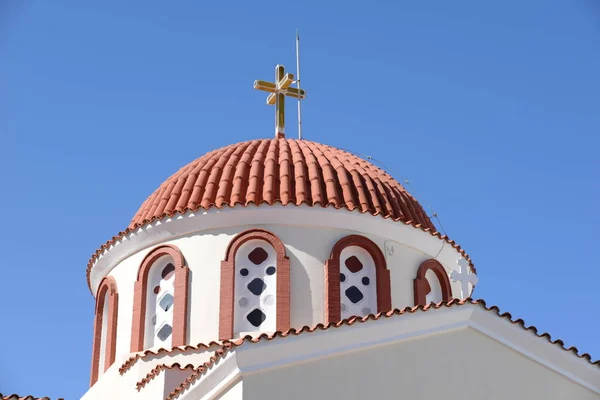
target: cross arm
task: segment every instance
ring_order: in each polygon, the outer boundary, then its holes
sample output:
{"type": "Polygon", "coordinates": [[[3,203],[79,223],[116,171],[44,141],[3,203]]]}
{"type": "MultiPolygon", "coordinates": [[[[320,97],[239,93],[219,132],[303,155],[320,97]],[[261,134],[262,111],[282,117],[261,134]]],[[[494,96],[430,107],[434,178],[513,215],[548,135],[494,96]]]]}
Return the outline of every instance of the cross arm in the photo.
{"type": "Polygon", "coordinates": [[[274,93],[278,91],[277,85],[274,83],[269,82],[260,80],[255,80],[254,83],[254,89],[261,90],[274,93]]]}
{"type": "Polygon", "coordinates": [[[286,96],[292,97],[300,99],[304,99],[306,96],[306,94],[304,90],[302,89],[294,88],[290,87],[289,89],[288,87],[285,93],[286,96]]]}
{"type": "MultiPolygon", "coordinates": [[[[305,91],[301,89],[293,88],[290,87],[285,90],[280,91],[280,93],[284,94],[286,96],[295,98],[303,100],[306,96],[306,95],[305,91]]],[[[276,93],[274,92],[267,97],[267,101],[266,101],[268,105],[274,105],[276,101],[276,93]]]]}
{"type": "Polygon", "coordinates": [[[283,77],[278,83],[278,88],[282,90],[288,89],[291,84],[292,84],[294,80],[294,76],[290,73],[286,73],[283,77]]]}

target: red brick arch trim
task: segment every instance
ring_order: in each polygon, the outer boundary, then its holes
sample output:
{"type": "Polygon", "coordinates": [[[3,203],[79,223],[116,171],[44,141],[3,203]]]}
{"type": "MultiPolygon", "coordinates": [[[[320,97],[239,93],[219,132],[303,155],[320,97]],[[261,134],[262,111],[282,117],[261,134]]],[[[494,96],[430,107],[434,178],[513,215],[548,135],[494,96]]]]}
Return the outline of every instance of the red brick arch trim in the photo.
{"type": "Polygon", "coordinates": [[[104,371],[110,367],[115,361],[118,309],[118,293],[116,281],[112,276],[103,278],[99,286],[96,298],[93,345],[92,362],[90,386],[94,385],[98,378],[100,367],[104,371]],[[107,332],[105,340],[105,347],[104,366],[99,366],[102,338],[102,329],[104,318],[107,318],[107,332]],[[104,306],[107,294],[109,296],[108,301],[108,315],[104,316],[104,306]]]}
{"type": "Polygon", "coordinates": [[[276,321],[276,331],[286,331],[290,329],[290,262],[286,254],[285,246],[281,240],[271,232],[260,229],[251,229],[237,235],[230,243],[227,249],[225,258],[221,263],[220,294],[219,333],[219,338],[222,340],[232,339],[234,332],[235,264],[235,255],[240,246],[248,241],[257,239],[262,240],[268,243],[275,249],[277,256],[276,321]]]}
{"type": "Polygon", "coordinates": [[[430,259],[423,262],[419,267],[416,278],[414,280],[414,297],[415,305],[426,305],[426,296],[431,290],[430,284],[426,278],[426,274],[429,270],[433,271],[439,280],[442,292],[442,301],[447,302],[451,300],[452,296],[452,291],[448,275],[441,263],[434,259],[430,259]]]}
{"type": "Polygon", "coordinates": [[[134,288],[134,298],[132,327],[131,352],[136,352],[144,350],[146,308],[146,304],[148,289],[148,279],[150,270],[157,260],[165,256],[170,256],[175,267],[172,344],[173,347],[185,345],[187,341],[188,313],[188,300],[189,290],[188,286],[189,272],[189,268],[186,264],[183,254],[175,245],[162,245],[155,248],[145,257],[140,266],[134,288]]]}
{"type": "Polygon", "coordinates": [[[391,287],[390,272],[387,268],[386,261],[383,253],[379,247],[372,241],[364,236],[356,235],[350,235],[343,238],[336,243],[332,249],[330,257],[325,264],[325,323],[334,323],[341,320],[341,311],[340,304],[341,300],[340,287],[340,256],[343,249],[350,246],[357,246],[363,248],[370,254],[374,261],[376,269],[377,293],[377,312],[386,312],[392,309],[391,298],[391,287]]]}

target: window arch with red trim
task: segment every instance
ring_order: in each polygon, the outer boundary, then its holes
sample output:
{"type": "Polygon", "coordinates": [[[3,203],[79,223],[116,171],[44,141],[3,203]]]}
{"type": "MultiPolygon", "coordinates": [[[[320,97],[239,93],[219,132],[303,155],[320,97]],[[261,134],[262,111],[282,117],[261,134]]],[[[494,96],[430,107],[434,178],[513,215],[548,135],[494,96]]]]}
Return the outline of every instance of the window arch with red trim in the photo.
{"type": "Polygon", "coordinates": [[[91,379],[90,386],[92,386],[104,372],[113,364],[115,359],[117,329],[118,307],[118,293],[116,281],[112,276],[103,278],[99,286],[96,298],[92,361],[91,379]]]}
{"type": "Polygon", "coordinates": [[[253,334],[260,332],[287,331],[290,327],[290,262],[286,254],[285,247],[279,238],[272,233],[261,229],[252,229],[237,235],[228,246],[225,258],[221,264],[219,335],[220,340],[232,339],[235,335],[253,334]]]}
{"type": "Polygon", "coordinates": [[[419,266],[416,277],[414,280],[414,297],[415,305],[426,305],[432,303],[446,302],[451,300],[452,296],[452,291],[448,275],[441,263],[434,259],[430,259],[425,261],[419,266]]]}
{"type": "Polygon", "coordinates": [[[337,242],[332,249],[330,259],[326,260],[325,271],[325,317],[326,323],[330,323],[354,316],[362,316],[391,310],[391,290],[390,273],[387,268],[385,258],[380,248],[372,241],[365,237],[357,235],[351,235],[345,237],[337,242]]]}
{"type": "Polygon", "coordinates": [[[188,286],[189,270],[182,253],[175,245],[162,245],[155,248],[145,257],[140,266],[135,284],[132,330],[131,351],[135,352],[154,347],[173,347],[187,344],[188,310],[188,286]]]}

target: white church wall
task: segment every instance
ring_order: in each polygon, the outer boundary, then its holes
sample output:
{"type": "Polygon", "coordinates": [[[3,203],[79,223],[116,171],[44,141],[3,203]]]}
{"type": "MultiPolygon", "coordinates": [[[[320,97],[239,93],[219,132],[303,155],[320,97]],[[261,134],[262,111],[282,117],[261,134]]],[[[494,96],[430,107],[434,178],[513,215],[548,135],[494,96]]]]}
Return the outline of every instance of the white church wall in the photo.
{"type": "Polygon", "coordinates": [[[230,388],[218,399],[222,400],[240,400],[244,398],[243,383],[243,381],[240,381],[230,388]]]}
{"type": "Polygon", "coordinates": [[[392,303],[394,307],[401,308],[414,305],[414,291],[413,282],[416,276],[418,268],[420,264],[430,258],[426,253],[405,245],[393,240],[387,240],[385,243],[385,254],[387,263],[390,270],[392,287],[392,303]]]}
{"type": "Polygon", "coordinates": [[[441,285],[438,278],[432,270],[428,270],[425,276],[430,286],[430,293],[426,297],[426,303],[428,304],[432,302],[437,303],[441,302],[443,299],[441,285]]]}
{"type": "Polygon", "coordinates": [[[244,376],[244,400],[263,400],[274,399],[303,400],[318,393],[318,398],[353,399],[377,398],[388,399],[400,397],[414,399],[435,399],[462,400],[466,398],[481,399],[562,399],[599,400],[600,395],[509,348],[483,334],[468,328],[462,330],[438,334],[388,345],[350,352],[337,356],[322,358],[281,368],[263,369],[244,376]]]}
{"type": "Polygon", "coordinates": [[[156,400],[163,400],[188,377],[193,373],[193,369],[182,369],[175,367],[160,370],[157,375],[146,381],[145,384],[138,389],[137,385],[143,378],[147,378],[146,373],[142,374],[142,371],[136,368],[129,374],[127,373],[121,376],[118,390],[113,391],[114,399],[133,399],[156,400]],[[133,372],[137,369],[137,374],[133,372]]]}
{"type": "MultiPolygon", "coordinates": [[[[128,389],[127,381],[120,375],[118,370],[124,359],[117,356],[115,363],[100,376],[95,384],[83,395],[82,400],[95,400],[116,399],[121,398],[122,393],[129,393],[131,389],[125,392],[123,391],[128,389]]],[[[134,382],[129,382],[131,388],[135,387],[134,382]]]]}
{"type": "Polygon", "coordinates": [[[266,229],[270,230],[280,237],[285,245],[291,265],[291,272],[290,276],[291,284],[290,290],[291,302],[290,310],[292,327],[301,327],[305,325],[312,325],[322,321],[324,317],[324,261],[329,258],[331,249],[337,240],[336,235],[342,234],[337,230],[299,226],[285,226],[269,225],[266,229]]]}
{"type": "Polygon", "coordinates": [[[284,244],[291,264],[291,326],[297,328],[314,325],[324,320],[324,265],[337,241],[350,234],[363,235],[377,244],[385,255],[391,274],[393,307],[400,308],[414,305],[413,283],[419,263],[436,256],[449,272],[461,255],[447,243],[420,230],[403,224],[357,212],[306,207],[270,207],[237,208],[205,213],[200,216],[183,216],[147,227],[134,233],[103,255],[92,272],[93,282],[98,280],[101,272],[109,272],[117,282],[119,293],[119,305],[116,352],[118,357],[129,353],[131,336],[133,308],[133,291],[138,269],[144,257],[155,247],[161,244],[173,244],[181,250],[190,268],[189,289],[189,313],[188,344],[207,343],[218,338],[219,311],[220,269],[228,245],[237,234],[252,228],[266,229],[278,236],[284,244]],[[123,257],[116,265],[109,265],[107,261],[115,261],[123,257]],[[257,221],[272,221],[262,224],[257,221]]]}
{"type": "MultiPolygon", "coordinates": [[[[183,381],[192,375],[193,371],[189,369],[184,369],[174,368],[165,370],[162,378],[162,382],[160,382],[163,386],[160,397],[157,397],[157,400],[162,400],[168,397],[171,392],[180,386],[183,381]]],[[[146,396],[141,398],[146,399],[146,396]]]]}
{"type": "Polygon", "coordinates": [[[136,280],[138,269],[145,255],[143,251],[129,257],[118,265],[117,267],[111,270],[110,275],[114,277],[117,284],[117,288],[119,295],[117,326],[116,359],[130,353],[132,323],[134,296],[134,284],[136,280]]]}
{"type": "MultiPolygon", "coordinates": [[[[166,391],[167,385],[167,373],[165,371],[161,371],[161,373],[152,379],[143,387],[139,391],[135,388],[135,384],[119,393],[120,398],[152,400],[164,400],[169,392],[166,391]]],[[[183,376],[182,381],[186,378],[183,376]]],[[[181,372],[187,372],[186,370],[181,372]]]]}
{"type": "Polygon", "coordinates": [[[144,378],[157,366],[163,364],[171,366],[175,363],[182,365],[201,365],[209,359],[214,353],[214,351],[198,351],[187,354],[168,354],[144,360],[140,360],[121,375],[119,369],[127,357],[118,359],[83,396],[82,400],[130,399],[162,400],[194,372],[190,368],[182,370],[178,368],[163,369],[149,380],[138,391],[137,384],[144,378]]]}
{"type": "Polygon", "coordinates": [[[100,353],[98,359],[98,376],[100,376],[104,373],[105,369],[105,364],[106,346],[108,330],[108,316],[110,296],[105,296],[104,301],[102,308],[102,314],[103,316],[102,321],[101,336],[100,353]]]}
{"type": "Polygon", "coordinates": [[[189,344],[207,343],[218,339],[219,311],[220,267],[228,244],[234,236],[234,232],[224,232],[218,230],[203,231],[201,235],[181,238],[168,242],[180,248],[190,269],[189,286],[189,299],[188,310],[189,314],[188,339],[189,344]]]}

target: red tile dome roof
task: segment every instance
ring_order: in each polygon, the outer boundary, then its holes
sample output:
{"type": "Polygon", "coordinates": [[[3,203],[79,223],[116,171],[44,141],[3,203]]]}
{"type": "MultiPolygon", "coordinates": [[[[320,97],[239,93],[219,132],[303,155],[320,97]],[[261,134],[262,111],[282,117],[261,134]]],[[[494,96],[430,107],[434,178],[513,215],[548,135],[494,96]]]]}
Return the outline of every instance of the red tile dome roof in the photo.
{"type": "Polygon", "coordinates": [[[385,172],[364,159],[342,150],[310,141],[281,138],[248,141],[227,146],[210,152],[183,167],[164,182],[150,195],[137,212],[129,225],[131,229],[176,213],[237,205],[288,204],[343,208],[419,225],[424,229],[435,231],[435,227],[419,203],[398,182],[385,172]]]}

